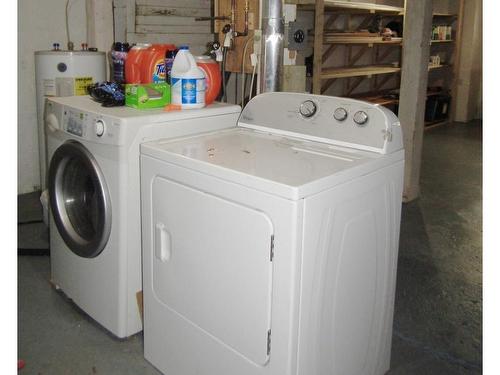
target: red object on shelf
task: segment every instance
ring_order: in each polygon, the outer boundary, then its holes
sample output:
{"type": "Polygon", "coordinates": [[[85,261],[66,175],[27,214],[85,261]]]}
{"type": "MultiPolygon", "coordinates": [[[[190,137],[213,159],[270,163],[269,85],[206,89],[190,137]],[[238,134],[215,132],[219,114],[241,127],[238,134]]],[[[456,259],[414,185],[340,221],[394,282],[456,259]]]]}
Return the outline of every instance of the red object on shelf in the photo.
{"type": "Polygon", "coordinates": [[[18,370],[19,370],[25,367],[25,361],[23,360],[18,360],[18,370]]]}
{"type": "Polygon", "coordinates": [[[196,56],[195,58],[198,66],[204,71],[206,79],[206,83],[205,102],[207,105],[212,103],[217,97],[220,91],[222,78],[221,73],[219,68],[219,64],[208,56],[196,56]]]}

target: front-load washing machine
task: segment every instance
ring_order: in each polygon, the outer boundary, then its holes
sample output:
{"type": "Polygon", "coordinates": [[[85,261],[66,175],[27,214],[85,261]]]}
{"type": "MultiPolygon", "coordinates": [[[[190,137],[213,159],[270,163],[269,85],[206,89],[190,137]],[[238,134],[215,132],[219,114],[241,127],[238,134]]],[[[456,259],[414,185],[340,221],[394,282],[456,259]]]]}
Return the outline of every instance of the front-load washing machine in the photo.
{"type": "Polygon", "coordinates": [[[389,369],[403,177],[404,154],[400,124],[396,116],[386,108],[351,99],[288,93],[266,93],[253,98],[242,112],[236,128],[171,140],[159,140],[141,145],[141,183],[143,224],[144,326],[145,358],[168,375],[335,375],[382,375],[389,369]]]}
{"type": "Polygon", "coordinates": [[[125,107],[105,108],[86,96],[47,99],[45,117],[49,165],[48,182],[51,212],[50,219],[51,278],[55,286],[59,288],[84,311],[104,327],[120,338],[126,337],[141,330],[142,326],[138,296],[142,289],[141,266],[141,245],[139,147],[141,142],[167,137],[175,137],[235,126],[241,109],[237,106],[224,104],[214,104],[205,108],[187,111],[165,112],[161,109],[142,111],[125,107]]]}

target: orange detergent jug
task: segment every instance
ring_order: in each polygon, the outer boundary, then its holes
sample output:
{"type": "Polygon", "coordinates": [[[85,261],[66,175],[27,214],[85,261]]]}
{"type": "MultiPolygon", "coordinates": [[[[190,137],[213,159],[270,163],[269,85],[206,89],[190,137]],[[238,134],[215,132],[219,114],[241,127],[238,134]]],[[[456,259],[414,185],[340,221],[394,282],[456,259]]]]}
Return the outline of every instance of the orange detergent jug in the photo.
{"type": "Polygon", "coordinates": [[[219,64],[208,56],[196,56],[195,59],[198,66],[204,71],[206,80],[205,102],[207,105],[212,103],[217,97],[220,91],[222,78],[221,73],[219,68],[219,64]]]}
{"type": "Polygon", "coordinates": [[[171,44],[155,44],[139,43],[130,49],[125,62],[125,82],[131,84],[141,84],[165,82],[165,71],[164,58],[167,50],[175,50],[175,45],[171,44]]]}
{"type": "Polygon", "coordinates": [[[125,62],[125,82],[132,84],[141,84],[141,76],[142,62],[145,56],[145,51],[152,46],[151,44],[143,43],[138,43],[130,49],[125,62]]]}
{"type": "Polygon", "coordinates": [[[175,45],[171,44],[154,44],[146,50],[145,54],[146,54],[142,62],[141,77],[141,83],[154,83],[165,82],[166,74],[164,59],[165,61],[165,55],[168,50],[174,50],[176,49],[175,45]]]}

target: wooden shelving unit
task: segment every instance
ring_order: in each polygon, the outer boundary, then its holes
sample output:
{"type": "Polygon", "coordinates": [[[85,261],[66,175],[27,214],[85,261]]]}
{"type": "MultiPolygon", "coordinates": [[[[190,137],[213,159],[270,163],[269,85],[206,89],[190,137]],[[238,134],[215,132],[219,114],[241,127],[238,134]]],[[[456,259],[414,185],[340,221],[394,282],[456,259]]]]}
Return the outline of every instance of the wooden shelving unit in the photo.
{"type": "Polygon", "coordinates": [[[452,39],[448,39],[446,40],[431,40],[430,44],[431,42],[431,44],[440,43],[450,43],[455,41],[452,39]]]}
{"type": "Polygon", "coordinates": [[[321,74],[321,78],[322,80],[342,78],[353,77],[370,77],[374,75],[386,74],[400,72],[401,69],[398,67],[379,65],[371,65],[369,66],[362,66],[342,68],[326,68],[322,69],[321,74]]]}
{"type": "Polygon", "coordinates": [[[394,104],[394,100],[389,100],[378,97],[376,93],[382,90],[383,85],[387,83],[394,74],[399,74],[401,69],[398,56],[396,65],[388,64],[387,60],[396,48],[402,48],[402,37],[384,38],[377,33],[370,33],[362,30],[368,29],[375,16],[392,17],[398,18],[404,14],[404,8],[380,4],[356,2],[333,0],[285,0],[286,2],[298,5],[298,9],[309,10],[314,10],[314,48],[312,86],[312,92],[316,94],[323,94],[339,79],[343,79],[343,96],[351,96],[364,80],[368,78],[373,78],[370,82],[370,91],[375,94],[364,97],[381,103],[394,104]],[[334,53],[338,53],[341,46],[345,56],[343,66],[328,66],[328,60],[334,53]],[[344,20],[345,26],[340,30],[333,28],[344,20]],[[351,17],[357,17],[355,21],[359,21],[354,29],[351,21],[351,17]],[[371,52],[372,58],[368,57],[371,52]]]}
{"type": "MultiPolygon", "coordinates": [[[[461,29],[463,6],[464,0],[459,0],[457,13],[433,13],[433,27],[438,25],[447,26],[451,26],[451,35],[444,39],[430,39],[431,48],[430,55],[433,56],[440,55],[441,64],[437,66],[429,66],[429,72],[428,87],[439,87],[440,91],[428,92],[428,106],[435,105],[434,100],[444,100],[438,96],[445,98],[448,94],[453,102],[456,90],[456,68],[458,64],[461,33],[461,29]]],[[[450,116],[450,105],[446,105],[447,115],[445,121],[440,117],[436,121],[427,116],[425,124],[426,128],[438,126],[448,123],[452,120],[450,116]]]]}
{"type": "Polygon", "coordinates": [[[364,44],[371,45],[375,44],[384,45],[391,45],[402,46],[402,38],[392,38],[388,40],[381,37],[372,37],[352,36],[340,35],[343,33],[324,33],[323,40],[323,44],[364,44]]]}

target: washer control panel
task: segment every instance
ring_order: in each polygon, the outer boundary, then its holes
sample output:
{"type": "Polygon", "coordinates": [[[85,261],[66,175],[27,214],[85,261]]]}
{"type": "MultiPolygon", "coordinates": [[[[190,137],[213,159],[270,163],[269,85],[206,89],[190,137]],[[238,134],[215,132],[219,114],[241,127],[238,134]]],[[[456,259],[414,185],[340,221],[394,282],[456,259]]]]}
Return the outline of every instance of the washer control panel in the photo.
{"type": "Polygon", "coordinates": [[[72,135],[89,141],[93,141],[98,143],[113,144],[120,144],[120,131],[121,125],[120,121],[102,115],[84,111],[64,106],[62,113],[62,130],[72,135]]]}

